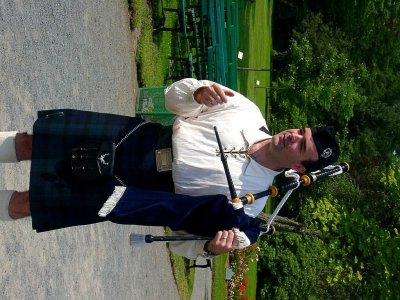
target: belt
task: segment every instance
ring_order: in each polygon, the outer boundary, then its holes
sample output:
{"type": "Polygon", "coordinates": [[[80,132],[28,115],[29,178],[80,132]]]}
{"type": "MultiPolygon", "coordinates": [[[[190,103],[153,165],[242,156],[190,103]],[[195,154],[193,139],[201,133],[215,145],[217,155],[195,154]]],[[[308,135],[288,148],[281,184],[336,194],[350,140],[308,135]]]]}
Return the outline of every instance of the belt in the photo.
{"type": "Polygon", "coordinates": [[[156,149],[171,148],[172,150],[172,125],[168,126],[162,126],[161,130],[160,128],[157,144],[156,149]]]}

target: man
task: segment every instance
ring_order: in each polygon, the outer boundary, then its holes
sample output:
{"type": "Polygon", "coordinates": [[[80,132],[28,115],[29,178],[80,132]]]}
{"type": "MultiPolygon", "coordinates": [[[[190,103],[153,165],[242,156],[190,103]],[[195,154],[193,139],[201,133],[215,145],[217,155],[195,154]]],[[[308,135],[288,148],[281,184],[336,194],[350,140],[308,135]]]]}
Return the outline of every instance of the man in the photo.
{"type": "MultiPolygon", "coordinates": [[[[30,193],[22,193],[2,191],[11,218],[23,217],[32,214],[33,225],[36,230],[41,231],[102,221],[97,215],[89,218],[87,211],[97,209],[99,201],[103,202],[110,196],[103,208],[108,203],[108,211],[100,214],[103,218],[131,200],[129,190],[114,187],[124,183],[128,186],[165,191],[171,176],[169,169],[171,169],[175,193],[193,196],[199,196],[220,194],[229,196],[229,190],[220,157],[225,154],[236,191],[239,197],[243,196],[248,192],[256,193],[267,189],[275,177],[284,169],[293,169],[298,172],[313,171],[334,163],[339,155],[339,149],[330,129],[326,128],[314,129],[289,129],[271,137],[264,119],[256,106],[242,95],[215,83],[205,80],[185,79],[171,85],[166,91],[166,107],[177,116],[173,126],[171,139],[167,129],[153,123],[144,123],[138,118],[123,119],[119,134],[106,136],[121,145],[116,152],[116,162],[115,173],[119,182],[103,181],[100,189],[99,184],[92,187],[87,183],[83,189],[72,177],[66,166],[65,159],[60,158],[54,159],[44,168],[38,163],[57,153],[67,154],[73,143],[66,144],[65,138],[59,139],[56,134],[60,132],[70,134],[65,128],[83,119],[78,112],[56,111],[40,116],[34,127],[33,144],[30,136],[14,133],[3,133],[3,137],[0,141],[0,161],[2,152],[7,153],[3,161],[16,161],[32,158],[30,150],[33,146],[33,155],[31,172],[30,193]],[[58,199],[65,196],[68,201],[72,198],[80,197],[80,205],[84,205],[85,209],[76,209],[63,206],[56,218],[54,216],[54,198],[58,199]],[[214,130],[214,125],[218,130],[225,153],[219,153],[214,130]],[[53,145],[48,154],[37,150],[44,143],[53,145]],[[61,221],[66,214],[80,221],[73,223],[61,221]],[[151,165],[152,171],[158,162],[159,172],[147,172],[147,165],[151,165]],[[136,171],[137,164],[145,165],[146,172],[136,171]],[[91,201],[86,200],[94,198],[94,194],[99,194],[99,200],[91,201]],[[59,118],[74,120],[60,124],[59,118]],[[13,141],[15,136],[15,153],[11,154],[13,141]],[[54,127],[63,129],[54,133],[54,127]],[[137,161],[130,161],[131,157],[137,157],[137,161]],[[132,129],[125,130],[129,123],[132,129]],[[173,156],[172,162],[167,161],[173,156]],[[51,134],[47,131],[51,127],[51,134]],[[47,190],[43,186],[50,186],[47,190]],[[47,196],[52,193],[56,196],[47,196]],[[136,179],[132,180],[139,173],[136,179]]],[[[222,230],[217,232],[212,240],[206,243],[201,241],[179,242],[170,243],[172,250],[189,258],[194,258],[200,255],[217,254],[230,251],[240,244],[238,232],[233,230],[222,230]]],[[[265,207],[266,197],[244,208],[247,215],[254,217],[265,207]]],[[[119,121],[112,117],[105,116],[107,124],[119,121]]],[[[83,137],[86,126],[81,126],[83,137]]]]}

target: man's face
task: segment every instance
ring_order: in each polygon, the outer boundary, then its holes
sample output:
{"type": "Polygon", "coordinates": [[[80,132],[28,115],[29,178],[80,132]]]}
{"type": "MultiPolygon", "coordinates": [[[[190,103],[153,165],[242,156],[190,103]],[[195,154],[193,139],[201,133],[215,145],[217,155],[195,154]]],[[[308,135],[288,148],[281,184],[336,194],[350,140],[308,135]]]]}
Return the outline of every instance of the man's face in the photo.
{"type": "Polygon", "coordinates": [[[314,142],[312,137],[311,128],[306,128],[302,129],[291,129],[283,131],[271,137],[271,142],[273,151],[278,155],[279,159],[281,159],[284,167],[293,169],[299,172],[305,172],[304,168],[301,163],[303,161],[310,160],[314,160],[314,161],[318,159],[318,153],[314,142]]]}

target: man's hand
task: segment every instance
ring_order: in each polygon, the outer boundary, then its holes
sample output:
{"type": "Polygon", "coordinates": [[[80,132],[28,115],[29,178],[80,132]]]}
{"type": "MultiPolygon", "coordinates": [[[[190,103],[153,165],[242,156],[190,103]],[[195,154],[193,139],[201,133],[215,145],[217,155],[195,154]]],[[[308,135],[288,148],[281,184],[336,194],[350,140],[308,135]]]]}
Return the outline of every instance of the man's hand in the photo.
{"type": "Polygon", "coordinates": [[[225,231],[218,231],[213,240],[209,241],[207,245],[207,250],[216,255],[227,252],[232,251],[234,248],[238,243],[238,241],[233,230],[228,230],[230,231],[223,230],[225,231]]]}
{"type": "Polygon", "coordinates": [[[218,104],[222,104],[227,102],[227,96],[234,96],[234,92],[230,91],[231,90],[223,89],[220,85],[216,84],[211,85],[213,86],[207,87],[201,87],[196,90],[194,94],[194,100],[200,104],[203,104],[209,107],[210,107],[214,106],[218,104]]]}

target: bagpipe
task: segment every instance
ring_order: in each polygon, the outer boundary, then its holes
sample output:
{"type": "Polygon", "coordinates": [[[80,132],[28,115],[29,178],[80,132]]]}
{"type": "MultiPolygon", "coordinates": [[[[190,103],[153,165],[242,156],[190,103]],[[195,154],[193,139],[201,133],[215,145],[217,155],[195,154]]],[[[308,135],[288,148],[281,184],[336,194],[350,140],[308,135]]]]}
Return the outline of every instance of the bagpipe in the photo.
{"type": "MultiPolygon", "coordinates": [[[[277,215],[293,191],[301,186],[308,186],[315,182],[324,178],[338,175],[349,171],[349,165],[346,163],[326,167],[320,170],[301,175],[291,170],[285,172],[286,177],[292,178],[289,182],[278,185],[270,185],[267,190],[257,193],[248,193],[244,196],[238,197],[234,186],[225,155],[223,155],[223,149],[218,132],[216,127],[214,127],[215,134],[221,156],[220,155],[229,188],[231,200],[231,204],[226,201],[228,206],[237,208],[229,212],[221,219],[228,220],[223,226],[218,220],[222,218],[219,214],[219,209],[215,209],[215,215],[207,214],[207,219],[212,222],[215,229],[214,235],[221,227],[231,226],[237,228],[248,236],[251,242],[254,243],[260,235],[267,234],[272,234],[275,230],[272,224],[274,219],[277,215]],[[246,215],[243,208],[244,205],[250,205],[258,199],[268,196],[273,197],[284,195],[266,224],[262,224],[251,217],[246,215]]],[[[206,234],[197,228],[193,228],[193,231],[188,230],[191,235],[161,236],[130,234],[130,243],[134,245],[158,241],[167,242],[173,241],[202,240],[211,240],[213,235],[208,230],[206,234]]]]}

